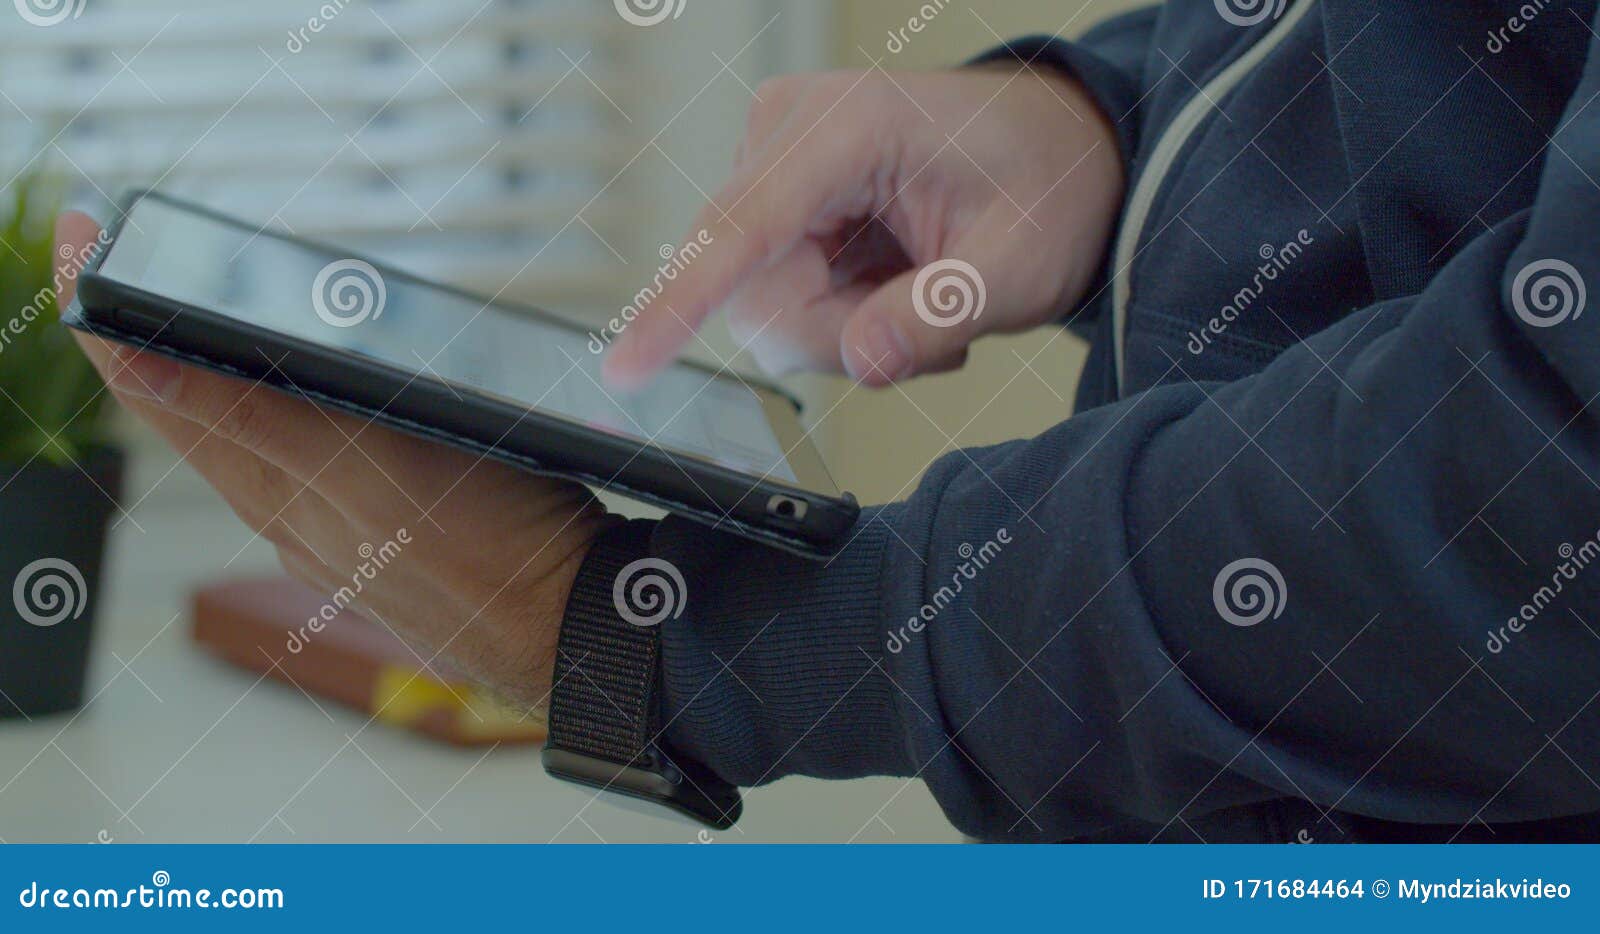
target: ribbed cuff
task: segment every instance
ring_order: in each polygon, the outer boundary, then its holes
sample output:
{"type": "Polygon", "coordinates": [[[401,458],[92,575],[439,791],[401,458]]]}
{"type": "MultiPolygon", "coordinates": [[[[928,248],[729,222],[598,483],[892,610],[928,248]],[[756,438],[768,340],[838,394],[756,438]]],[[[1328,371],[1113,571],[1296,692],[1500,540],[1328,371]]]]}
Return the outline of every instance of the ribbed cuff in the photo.
{"type": "Polygon", "coordinates": [[[661,718],[669,744],[736,785],[758,785],[792,773],[832,778],[909,774],[911,770],[896,687],[884,668],[884,618],[881,567],[891,536],[885,510],[865,510],[849,545],[828,564],[795,557],[675,517],[662,521],[653,538],[651,553],[678,567],[686,584],[686,614],[662,627],[661,718]]]}

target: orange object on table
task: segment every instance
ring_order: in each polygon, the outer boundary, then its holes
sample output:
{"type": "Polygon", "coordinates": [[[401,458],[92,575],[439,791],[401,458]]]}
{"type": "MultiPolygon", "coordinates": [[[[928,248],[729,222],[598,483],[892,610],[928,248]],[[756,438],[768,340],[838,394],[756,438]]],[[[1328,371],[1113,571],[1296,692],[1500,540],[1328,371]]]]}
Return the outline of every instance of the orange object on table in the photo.
{"type": "Polygon", "coordinates": [[[450,744],[468,746],[541,742],[547,736],[543,715],[511,709],[468,681],[435,677],[396,634],[346,608],[327,618],[327,597],[285,576],[221,582],[198,590],[193,597],[193,639],[211,653],[232,664],[297,687],[318,698],[330,699],[384,721],[450,744]]]}

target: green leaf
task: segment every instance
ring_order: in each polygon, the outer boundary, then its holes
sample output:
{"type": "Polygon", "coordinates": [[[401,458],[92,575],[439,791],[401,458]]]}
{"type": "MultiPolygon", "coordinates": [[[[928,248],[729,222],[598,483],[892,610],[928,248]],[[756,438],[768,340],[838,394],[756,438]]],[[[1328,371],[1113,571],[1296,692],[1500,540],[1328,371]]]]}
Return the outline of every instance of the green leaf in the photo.
{"type": "Polygon", "coordinates": [[[106,398],[97,375],[61,323],[56,289],[58,255],[54,242],[54,220],[63,200],[64,185],[59,176],[44,168],[32,165],[0,193],[0,461],[22,462],[36,457],[57,463],[68,463],[104,440],[104,403],[106,398]]]}

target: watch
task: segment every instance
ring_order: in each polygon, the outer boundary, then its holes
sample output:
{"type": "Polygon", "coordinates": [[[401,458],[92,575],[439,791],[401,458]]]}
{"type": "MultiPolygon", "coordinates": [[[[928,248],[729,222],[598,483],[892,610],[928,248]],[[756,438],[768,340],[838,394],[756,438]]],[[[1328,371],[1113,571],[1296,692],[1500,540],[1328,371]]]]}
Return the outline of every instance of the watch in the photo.
{"type": "Polygon", "coordinates": [[[715,829],[730,829],[743,811],[739,791],[705,766],[673,751],[665,741],[657,712],[660,677],[660,626],[674,624],[686,598],[681,575],[669,563],[649,556],[649,543],[655,522],[634,520],[605,533],[593,544],[574,583],[561,624],[550,703],[548,735],[542,754],[542,764],[549,775],[595,789],[657,804],[715,829]]]}

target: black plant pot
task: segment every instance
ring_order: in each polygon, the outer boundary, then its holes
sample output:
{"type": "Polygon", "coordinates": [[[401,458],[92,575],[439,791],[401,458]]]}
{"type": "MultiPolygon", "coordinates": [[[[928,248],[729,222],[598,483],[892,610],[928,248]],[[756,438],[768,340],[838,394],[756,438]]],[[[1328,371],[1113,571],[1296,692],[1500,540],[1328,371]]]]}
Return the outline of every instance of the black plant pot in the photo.
{"type": "Polygon", "coordinates": [[[89,453],[77,466],[51,464],[38,459],[25,467],[0,464],[0,600],[0,718],[32,717],[76,709],[83,700],[108,522],[116,507],[111,498],[120,496],[124,457],[118,449],[102,448],[89,453]]]}

